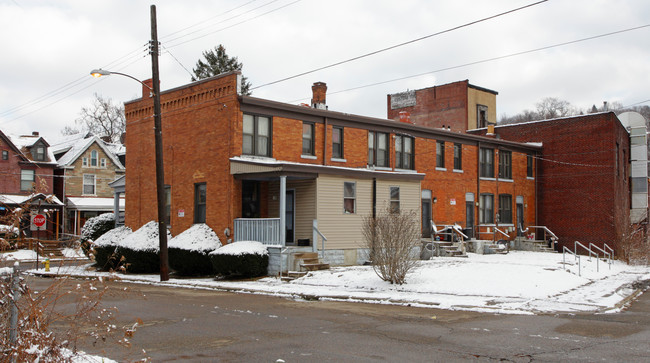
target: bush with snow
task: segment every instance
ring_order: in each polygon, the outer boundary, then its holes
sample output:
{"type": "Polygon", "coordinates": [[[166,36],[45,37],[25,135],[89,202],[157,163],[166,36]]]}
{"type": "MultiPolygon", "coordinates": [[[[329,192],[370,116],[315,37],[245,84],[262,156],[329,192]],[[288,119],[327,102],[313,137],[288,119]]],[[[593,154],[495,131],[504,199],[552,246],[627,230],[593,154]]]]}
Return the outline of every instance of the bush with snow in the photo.
{"type": "Polygon", "coordinates": [[[221,247],[221,243],[218,236],[208,225],[202,224],[195,224],[190,228],[170,240],[168,245],[169,261],[170,267],[179,274],[188,276],[195,275],[208,275],[214,272],[209,253],[221,247]]]}
{"type": "Polygon", "coordinates": [[[113,270],[121,263],[121,257],[116,249],[120,241],[121,241],[133,232],[129,227],[128,227],[122,226],[108,231],[102,235],[92,244],[92,248],[96,266],[103,270],[113,270]]]}
{"type": "MultiPolygon", "coordinates": [[[[118,243],[118,252],[124,259],[126,271],[136,273],[158,273],[160,268],[159,245],[159,241],[158,222],[151,221],[127,236],[118,243]]],[[[171,241],[171,234],[167,230],[167,239],[171,241]]]]}
{"type": "Polygon", "coordinates": [[[82,250],[86,256],[90,258],[92,242],[107,232],[115,227],[115,217],[114,213],[107,213],[94,217],[90,218],[86,221],[81,230],[81,235],[80,242],[82,250]]]}
{"type": "Polygon", "coordinates": [[[266,275],[268,264],[268,251],[262,243],[253,241],[238,241],[226,245],[210,253],[210,257],[216,274],[224,276],[235,275],[245,277],[254,277],[266,275]]]}

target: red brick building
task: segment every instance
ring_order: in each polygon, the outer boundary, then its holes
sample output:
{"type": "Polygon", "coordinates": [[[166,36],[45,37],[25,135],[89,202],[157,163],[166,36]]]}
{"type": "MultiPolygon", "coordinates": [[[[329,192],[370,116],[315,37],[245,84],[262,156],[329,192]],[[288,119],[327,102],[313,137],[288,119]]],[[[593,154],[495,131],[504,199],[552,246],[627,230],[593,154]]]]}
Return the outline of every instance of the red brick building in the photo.
{"type": "MultiPolygon", "coordinates": [[[[536,161],[537,175],[538,214],[539,223],[547,226],[560,237],[560,242],[573,250],[575,240],[587,245],[593,243],[601,247],[605,243],[616,250],[620,254],[620,237],[624,227],[630,224],[630,135],[613,112],[602,113],[510,125],[496,126],[494,132],[496,138],[511,140],[521,142],[534,142],[542,144],[542,152],[536,161]]],[[[486,129],[475,131],[484,134],[486,129]]]]}
{"type": "MultiPolygon", "coordinates": [[[[321,246],[313,225],[326,237],[325,250],[328,263],[351,264],[365,260],[359,252],[364,246],[361,226],[365,217],[389,207],[415,211],[422,220],[423,233],[427,233],[431,218],[438,224],[458,224],[475,232],[498,226],[514,237],[517,225],[528,226],[536,223],[536,195],[534,170],[527,168],[528,160],[539,152],[539,146],[415,125],[409,122],[399,122],[329,111],[325,105],[325,83],[314,83],[312,107],[291,105],[237,94],[239,72],[232,72],[161,92],[165,178],[170,229],[175,236],[196,223],[206,222],[225,241],[267,237],[250,234],[278,229],[272,242],[284,244],[321,246]]],[[[157,217],[156,208],[153,120],[153,106],[148,89],[143,89],[143,98],[125,103],[127,126],[126,143],[129,172],[126,181],[126,225],[136,229],[157,217]]]]}
{"type": "MultiPolygon", "coordinates": [[[[21,228],[27,236],[31,236],[43,238],[57,238],[61,215],[62,204],[53,194],[53,187],[54,171],[57,164],[49,148],[49,144],[35,131],[32,135],[16,136],[10,136],[0,132],[0,198],[0,213],[5,216],[16,208],[30,207],[30,213],[35,215],[42,214],[47,216],[47,221],[45,227],[31,231],[28,214],[21,223],[21,228]]],[[[6,218],[5,223],[11,223],[10,218],[6,218]]]]}

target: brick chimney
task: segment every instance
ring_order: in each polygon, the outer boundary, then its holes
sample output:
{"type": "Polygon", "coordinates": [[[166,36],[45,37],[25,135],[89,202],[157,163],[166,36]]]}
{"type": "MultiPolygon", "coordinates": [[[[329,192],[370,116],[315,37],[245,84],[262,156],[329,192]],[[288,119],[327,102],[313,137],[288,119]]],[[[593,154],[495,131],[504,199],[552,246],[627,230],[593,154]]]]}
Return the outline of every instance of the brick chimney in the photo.
{"type": "Polygon", "coordinates": [[[152,92],[153,86],[153,80],[151,79],[147,79],[142,82],[143,83],[142,90],[142,98],[148,98],[153,96],[153,90],[152,92]],[[151,88],[147,88],[147,86],[149,87],[151,88]]]}
{"type": "Polygon", "coordinates": [[[312,91],[313,95],[311,101],[312,107],[318,109],[327,109],[326,102],[326,95],[327,87],[326,83],[322,82],[315,82],[312,86],[312,91]]]}
{"type": "Polygon", "coordinates": [[[400,111],[399,114],[399,118],[400,122],[407,123],[412,123],[410,117],[410,113],[407,111],[400,111]]]}
{"type": "Polygon", "coordinates": [[[39,132],[37,131],[33,131],[32,134],[32,136],[39,136],[39,132]]]}

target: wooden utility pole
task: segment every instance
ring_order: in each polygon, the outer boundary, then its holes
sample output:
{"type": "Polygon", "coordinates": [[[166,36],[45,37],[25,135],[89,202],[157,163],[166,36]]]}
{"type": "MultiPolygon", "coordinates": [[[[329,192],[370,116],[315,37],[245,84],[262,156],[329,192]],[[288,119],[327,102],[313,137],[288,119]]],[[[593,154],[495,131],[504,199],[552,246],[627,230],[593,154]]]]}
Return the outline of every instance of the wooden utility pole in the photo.
{"type": "Polygon", "coordinates": [[[156,9],[155,5],[151,5],[151,31],[150,52],[152,60],[152,79],[153,83],[154,115],[155,151],[157,196],[159,240],[160,268],[160,281],[165,281],[169,280],[169,273],[167,239],[166,214],[165,206],[164,185],[163,150],[162,139],[162,129],[161,116],[160,93],[159,68],[158,61],[159,49],[157,33],[156,9]]]}

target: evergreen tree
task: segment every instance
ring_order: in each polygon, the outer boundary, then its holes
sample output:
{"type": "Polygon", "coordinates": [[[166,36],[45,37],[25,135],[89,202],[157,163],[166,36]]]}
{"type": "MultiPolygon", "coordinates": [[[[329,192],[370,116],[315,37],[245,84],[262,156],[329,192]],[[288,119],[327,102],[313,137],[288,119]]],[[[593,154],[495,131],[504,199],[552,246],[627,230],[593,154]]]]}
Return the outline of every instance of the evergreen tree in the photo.
{"type": "MultiPolygon", "coordinates": [[[[197,62],[196,66],[193,70],[194,75],[192,78],[192,82],[202,79],[214,76],[223,73],[237,70],[241,71],[243,64],[239,62],[237,57],[229,57],[224,46],[220,44],[220,45],[210,50],[202,52],[204,60],[200,59],[197,62]]],[[[250,91],[251,84],[247,80],[247,78],[242,75],[241,84],[241,95],[249,95],[253,92],[250,91]]]]}

